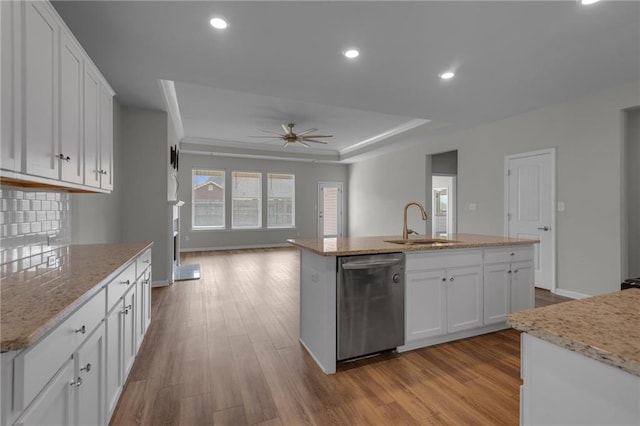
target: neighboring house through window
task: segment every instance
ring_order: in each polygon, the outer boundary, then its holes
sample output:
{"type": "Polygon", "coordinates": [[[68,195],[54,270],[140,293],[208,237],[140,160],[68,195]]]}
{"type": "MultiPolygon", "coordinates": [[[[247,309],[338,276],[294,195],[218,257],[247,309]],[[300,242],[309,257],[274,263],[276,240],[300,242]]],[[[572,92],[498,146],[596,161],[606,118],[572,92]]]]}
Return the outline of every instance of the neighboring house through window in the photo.
{"type": "Polygon", "coordinates": [[[225,172],[222,170],[193,170],[192,186],[193,190],[192,220],[193,228],[225,228],[225,172]]]}

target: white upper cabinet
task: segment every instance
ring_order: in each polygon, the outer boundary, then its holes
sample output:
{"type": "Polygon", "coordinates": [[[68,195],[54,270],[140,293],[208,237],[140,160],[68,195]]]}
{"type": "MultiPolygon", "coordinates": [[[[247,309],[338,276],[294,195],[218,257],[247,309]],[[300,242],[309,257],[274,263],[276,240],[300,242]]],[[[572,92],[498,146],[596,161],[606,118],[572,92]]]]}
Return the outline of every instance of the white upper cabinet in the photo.
{"type": "Polygon", "coordinates": [[[1,121],[0,130],[1,134],[0,159],[0,168],[12,171],[21,171],[21,128],[18,121],[19,115],[14,112],[21,109],[21,81],[22,77],[20,69],[15,70],[19,63],[16,59],[15,45],[19,43],[20,31],[19,11],[21,6],[18,2],[0,2],[0,46],[1,66],[0,77],[1,121]]]}
{"type": "Polygon", "coordinates": [[[56,118],[56,105],[58,101],[58,66],[59,52],[58,48],[59,28],[56,20],[48,7],[39,2],[24,2],[25,11],[24,50],[24,119],[25,127],[24,148],[26,152],[26,168],[22,168],[27,174],[45,177],[54,179],[58,178],[58,158],[56,160],[58,140],[58,124],[56,118]]]}
{"type": "Polygon", "coordinates": [[[83,180],[82,135],[82,125],[83,121],[82,112],[83,67],[82,50],[77,44],[66,32],[62,32],[60,46],[60,151],[59,155],[60,169],[60,178],[64,181],[82,184],[83,180]]]}
{"type": "Polygon", "coordinates": [[[0,2],[2,62],[1,76],[2,110],[0,127],[2,136],[0,175],[3,183],[55,186],[80,191],[109,192],[113,189],[112,162],[112,90],[49,2],[45,1],[0,2]]]}

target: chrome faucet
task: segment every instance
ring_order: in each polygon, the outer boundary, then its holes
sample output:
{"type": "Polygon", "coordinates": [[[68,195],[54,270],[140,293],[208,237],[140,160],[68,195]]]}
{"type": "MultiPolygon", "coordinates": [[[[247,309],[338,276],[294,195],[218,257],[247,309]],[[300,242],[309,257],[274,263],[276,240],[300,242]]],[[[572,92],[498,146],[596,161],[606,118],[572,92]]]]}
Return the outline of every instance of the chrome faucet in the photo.
{"type": "Polygon", "coordinates": [[[426,221],[428,217],[426,212],[422,204],[416,201],[413,201],[406,204],[404,208],[403,221],[403,240],[407,240],[409,235],[413,233],[417,234],[418,233],[408,228],[407,225],[407,211],[410,206],[413,205],[417,206],[420,210],[422,219],[426,221]]]}

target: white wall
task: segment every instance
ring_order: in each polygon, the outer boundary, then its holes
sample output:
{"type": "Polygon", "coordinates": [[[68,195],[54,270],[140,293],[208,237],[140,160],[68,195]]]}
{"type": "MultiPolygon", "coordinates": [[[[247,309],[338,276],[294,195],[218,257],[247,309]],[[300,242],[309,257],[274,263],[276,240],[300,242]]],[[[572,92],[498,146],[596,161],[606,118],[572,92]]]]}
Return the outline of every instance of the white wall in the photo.
{"type": "Polygon", "coordinates": [[[627,174],[627,209],[626,214],[628,229],[627,237],[628,249],[627,263],[628,268],[627,277],[634,278],[640,277],[640,108],[627,112],[626,168],[627,174]]]}
{"type": "MultiPolygon", "coordinates": [[[[621,207],[622,201],[621,178],[623,136],[622,109],[639,105],[639,86],[636,82],[568,102],[540,109],[472,129],[441,136],[411,136],[417,146],[351,165],[349,176],[349,227],[351,236],[399,234],[402,226],[401,207],[413,198],[425,202],[426,155],[454,149],[458,149],[458,232],[502,235],[504,231],[503,212],[504,159],[506,155],[553,147],[557,148],[557,200],[565,202],[566,210],[557,215],[557,254],[558,288],[592,295],[618,290],[621,277],[621,207]],[[609,213],[604,215],[602,194],[608,194],[606,204],[609,213]],[[469,211],[469,203],[477,203],[477,211],[469,211]]],[[[410,227],[418,226],[416,215],[412,215],[410,227]]]]}
{"type": "MultiPolygon", "coordinates": [[[[317,204],[317,186],[319,181],[333,181],[344,182],[345,201],[348,193],[347,184],[347,166],[334,164],[267,160],[200,155],[181,153],[179,173],[179,199],[185,201],[180,213],[181,219],[181,250],[185,251],[199,249],[249,247],[287,244],[286,240],[292,238],[316,238],[317,230],[316,208],[317,204]],[[296,206],[295,217],[296,229],[224,230],[192,230],[192,202],[191,179],[193,169],[211,169],[231,171],[238,170],[264,172],[291,173],[295,175],[295,200],[296,206]]],[[[227,218],[228,226],[231,218],[230,206],[226,205],[227,218]]],[[[230,178],[227,174],[227,192],[230,187],[230,178]]],[[[347,210],[343,213],[347,218],[347,210]]]]}
{"type": "Polygon", "coordinates": [[[121,169],[122,162],[121,121],[121,108],[114,98],[113,107],[113,169],[114,187],[111,194],[71,194],[71,244],[115,243],[120,241],[121,235],[120,231],[121,209],[120,201],[122,189],[125,184],[122,178],[121,169]]]}

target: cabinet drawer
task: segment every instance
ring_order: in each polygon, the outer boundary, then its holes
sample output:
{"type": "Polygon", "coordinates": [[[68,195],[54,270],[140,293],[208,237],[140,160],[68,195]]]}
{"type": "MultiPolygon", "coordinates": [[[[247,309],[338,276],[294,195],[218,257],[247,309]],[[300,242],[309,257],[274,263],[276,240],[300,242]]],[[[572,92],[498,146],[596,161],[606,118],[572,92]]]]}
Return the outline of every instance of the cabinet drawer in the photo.
{"type": "Polygon", "coordinates": [[[533,260],[533,246],[508,246],[510,247],[490,248],[485,249],[484,254],[484,263],[503,263],[533,260]]]}
{"type": "Polygon", "coordinates": [[[463,250],[443,250],[428,252],[429,251],[414,253],[406,253],[405,264],[407,271],[427,270],[454,267],[482,265],[482,251],[478,249],[472,250],[463,250]]]}
{"type": "Polygon", "coordinates": [[[128,289],[134,286],[136,279],[136,264],[135,262],[130,265],[119,275],[107,285],[107,311],[110,311],[114,305],[124,294],[128,289]]]}
{"type": "Polygon", "coordinates": [[[96,295],[77,310],[40,341],[19,355],[15,360],[15,376],[14,381],[16,388],[15,409],[20,410],[27,406],[64,363],[80,345],[102,321],[105,315],[105,290],[101,289],[96,295]]]}
{"type": "Polygon", "coordinates": [[[147,250],[141,255],[136,259],[137,271],[137,277],[140,277],[151,264],[151,249],[147,250]]]}

